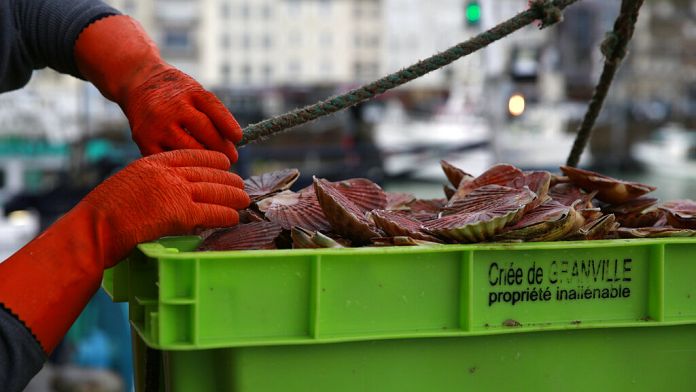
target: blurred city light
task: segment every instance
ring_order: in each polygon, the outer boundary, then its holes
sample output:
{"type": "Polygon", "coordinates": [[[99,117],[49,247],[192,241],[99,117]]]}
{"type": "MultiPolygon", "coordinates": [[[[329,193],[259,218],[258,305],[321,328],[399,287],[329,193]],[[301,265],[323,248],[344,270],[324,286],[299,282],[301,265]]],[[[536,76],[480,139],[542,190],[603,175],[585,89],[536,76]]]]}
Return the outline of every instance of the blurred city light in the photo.
{"type": "Polygon", "coordinates": [[[514,94],[509,98],[508,103],[508,110],[511,115],[516,117],[522,115],[525,110],[525,99],[522,95],[518,94],[514,94]]]}
{"type": "Polygon", "coordinates": [[[466,19],[468,24],[472,25],[479,24],[481,17],[481,7],[478,1],[469,1],[466,6],[465,13],[466,19]]]}

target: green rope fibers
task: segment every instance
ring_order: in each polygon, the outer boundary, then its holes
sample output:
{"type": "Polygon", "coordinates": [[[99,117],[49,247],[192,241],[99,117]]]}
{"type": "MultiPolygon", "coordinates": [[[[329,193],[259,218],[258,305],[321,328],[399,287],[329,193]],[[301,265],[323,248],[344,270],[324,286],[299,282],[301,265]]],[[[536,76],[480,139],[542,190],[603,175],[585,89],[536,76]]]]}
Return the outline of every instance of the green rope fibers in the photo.
{"type": "Polygon", "coordinates": [[[640,9],[644,0],[622,0],[620,13],[615,22],[613,30],[607,34],[601,46],[601,50],[605,58],[604,68],[589,104],[583,121],[578,129],[575,141],[568,158],[566,165],[573,167],[577,166],[581,156],[590,138],[595,123],[600,112],[614,76],[622,60],[626,56],[628,43],[632,37],[640,9]]]}
{"type": "Polygon", "coordinates": [[[243,130],[243,138],[238,146],[244,145],[254,141],[263,140],[272,135],[295,126],[309,122],[317,118],[336,112],[372,98],[384,92],[445,66],[462,57],[472,53],[488,45],[537,20],[541,20],[540,29],[562,20],[561,10],[579,0],[530,0],[530,8],[478,35],[468,40],[399,71],[341,95],[332,97],[326,100],[250,125],[243,130]]]}

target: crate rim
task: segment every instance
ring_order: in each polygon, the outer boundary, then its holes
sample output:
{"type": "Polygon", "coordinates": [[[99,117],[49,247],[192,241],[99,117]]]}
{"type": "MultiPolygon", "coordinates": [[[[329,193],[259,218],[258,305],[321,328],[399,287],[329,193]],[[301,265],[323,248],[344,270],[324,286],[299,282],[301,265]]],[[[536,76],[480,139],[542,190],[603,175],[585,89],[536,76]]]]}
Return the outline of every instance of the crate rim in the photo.
{"type": "Polygon", "coordinates": [[[617,239],[572,241],[501,243],[446,244],[413,246],[358,247],[301,249],[244,250],[214,251],[181,251],[177,248],[165,246],[161,241],[165,241],[201,238],[197,236],[177,236],[175,237],[163,237],[158,240],[139,244],[136,248],[149,257],[184,258],[188,259],[194,256],[200,259],[215,258],[240,255],[247,257],[257,257],[261,258],[286,256],[288,251],[297,256],[325,254],[357,254],[361,253],[376,254],[411,254],[470,250],[474,251],[497,250],[534,250],[543,249],[554,250],[586,248],[589,246],[599,248],[638,245],[683,244],[696,243],[696,237],[672,237],[617,239]]]}

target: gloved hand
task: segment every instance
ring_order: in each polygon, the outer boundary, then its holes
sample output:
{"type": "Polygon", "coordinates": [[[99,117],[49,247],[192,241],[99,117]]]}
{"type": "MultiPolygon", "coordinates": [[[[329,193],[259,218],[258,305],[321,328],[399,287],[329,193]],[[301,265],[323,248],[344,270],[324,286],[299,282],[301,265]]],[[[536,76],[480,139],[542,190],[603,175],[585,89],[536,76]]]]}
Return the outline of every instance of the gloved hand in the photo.
{"type": "Polygon", "coordinates": [[[38,237],[0,264],[0,303],[22,321],[36,337],[47,354],[52,351],[98,288],[105,268],[111,267],[124,257],[138,243],[155,239],[162,236],[187,233],[195,228],[228,226],[238,223],[237,209],[244,209],[250,200],[243,190],[243,182],[239,176],[229,172],[230,163],[223,154],[204,150],[179,150],[155,155],[137,160],[98,186],[72,209],[38,237]]]}
{"type": "Polygon", "coordinates": [[[143,155],[177,149],[210,149],[222,152],[234,163],[237,159],[237,152],[234,146],[242,137],[241,128],[235,119],[219,100],[192,78],[164,62],[161,58],[155,45],[136,21],[126,15],[115,15],[98,20],[83,30],[75,43],[75,58],[80,72],[100,90],[104,96],[118,103],[128,118],[134,140],[138,145],[143,155]]]}

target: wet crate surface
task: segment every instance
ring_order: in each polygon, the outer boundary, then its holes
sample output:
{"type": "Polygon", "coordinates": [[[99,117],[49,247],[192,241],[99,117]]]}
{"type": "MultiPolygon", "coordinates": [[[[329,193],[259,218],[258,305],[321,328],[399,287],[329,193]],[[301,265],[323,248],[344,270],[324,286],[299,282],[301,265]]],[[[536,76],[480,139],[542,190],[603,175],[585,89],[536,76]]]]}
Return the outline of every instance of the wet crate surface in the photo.
{"type": "MultiPolygon", "coordinates": [[[[164,352],[165,376],[160,385],[171,391],[231,392],[284,391],[292,392],[323,391],[351,392],[356,391],[384,392],[453,391],[693,391],[696,386],[696,325],[680,325],[648,328],[581,329],[463,337],[376,340],[310,345],[286,345],[164,352]]],[[[136,369],[143,369],[141,354],[138,365],[136,369]]]]}
{"type": "Polygon", "coordinates": [[[200,241],[197,237],[176,237],[140,245],[138,251],[105,276],[104,286],[115,300],[129,301],[131,323],[137,332],[136,371],[143,371],[144,346],[163,350],[161,383],[170,391],[289,391],[330,390],[334,391],[513,390],[557,391],[614,390],[625,391],[696,390],[696,241],[688,239],[627,240],[419,247],[190,253],[200,241]]]}

